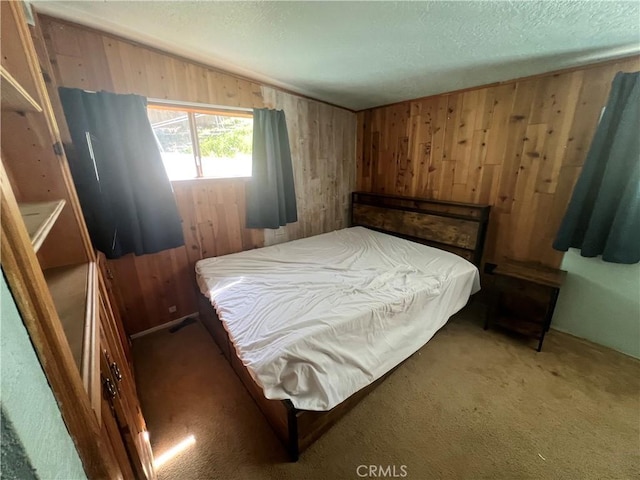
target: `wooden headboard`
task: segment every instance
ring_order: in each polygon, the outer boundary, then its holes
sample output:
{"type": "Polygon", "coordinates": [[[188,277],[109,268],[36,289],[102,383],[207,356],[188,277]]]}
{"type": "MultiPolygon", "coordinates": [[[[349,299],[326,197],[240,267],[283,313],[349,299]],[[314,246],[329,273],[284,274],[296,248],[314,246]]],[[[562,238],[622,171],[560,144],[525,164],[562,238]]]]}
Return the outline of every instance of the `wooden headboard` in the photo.
{"type": "Polygon", "coordinates": [[[450,202],[363,192],[352,192],[351,222],[352,226],[362,226],[452,252],[461,256],[480,267],[489,217],[490,206],[454,202],[450,202]]]}

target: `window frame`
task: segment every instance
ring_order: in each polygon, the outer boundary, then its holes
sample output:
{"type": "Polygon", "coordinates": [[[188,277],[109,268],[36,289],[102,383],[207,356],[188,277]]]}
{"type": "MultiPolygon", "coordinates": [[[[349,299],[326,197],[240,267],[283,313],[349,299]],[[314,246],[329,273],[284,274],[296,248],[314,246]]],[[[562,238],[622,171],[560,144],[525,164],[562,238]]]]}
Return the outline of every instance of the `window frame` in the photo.
{"type": "Polygon", "coordinates": [[[249,118],[253,119],[253,109],[237,107],[228,107],[186,102],[151,99],[147,99],[147,109],[178,111],[187,113],[189,127],[190,137],[192,144],[193,157],[196,167],[197,176],[192,178],[170,180],[171,182],[182,181],[189,181],[205,179],[214,180],[227,180],[233,178],[251,178],[251,176],[233,177],[221,177],[203,176],[202,161],[199,138],[197,133],[196,114],[217,115],[235,117],[249,118]]]}

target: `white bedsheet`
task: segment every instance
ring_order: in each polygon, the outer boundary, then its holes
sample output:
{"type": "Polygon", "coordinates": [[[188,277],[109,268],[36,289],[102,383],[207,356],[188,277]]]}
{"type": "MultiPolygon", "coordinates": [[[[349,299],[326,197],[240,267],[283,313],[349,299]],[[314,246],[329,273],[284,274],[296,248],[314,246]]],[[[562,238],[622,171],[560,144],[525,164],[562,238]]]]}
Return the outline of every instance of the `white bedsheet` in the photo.
{"type": "Polygon", "coordinates": [[[453,254],[360,227],[356,227],[273,246],[199,261],[195,264],[199,286],[215,308],[235,347],[238,355],[268,399],[290,399],[296,408],[308,410],[329,410],[383,375],[422,347],[451,316],[465,305],[470,295],[480,289],[478,270],[474,265],[453,254]]]}

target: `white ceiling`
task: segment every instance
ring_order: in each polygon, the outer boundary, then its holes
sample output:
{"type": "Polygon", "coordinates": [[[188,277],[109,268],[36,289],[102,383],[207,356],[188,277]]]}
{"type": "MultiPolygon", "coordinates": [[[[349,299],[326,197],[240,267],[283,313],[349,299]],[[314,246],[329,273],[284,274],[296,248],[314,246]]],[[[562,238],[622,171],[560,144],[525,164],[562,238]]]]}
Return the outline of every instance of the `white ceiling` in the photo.
{"type": "Polygon", "coordinates": [[[640,52],[640,1],[559,1],[512,1],[334,2],[171,2],[103,1],[99,2],[33,1],[38,11],[104,30],[202,62],[355,110],[458,89],[526,76],[640,52]]]}

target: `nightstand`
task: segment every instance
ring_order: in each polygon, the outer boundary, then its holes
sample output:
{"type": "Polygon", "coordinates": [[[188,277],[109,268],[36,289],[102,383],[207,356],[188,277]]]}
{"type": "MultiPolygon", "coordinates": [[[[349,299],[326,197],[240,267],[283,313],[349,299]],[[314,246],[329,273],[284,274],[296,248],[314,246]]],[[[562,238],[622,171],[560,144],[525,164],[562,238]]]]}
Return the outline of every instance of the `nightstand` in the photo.
{"type": "Polygon", "coordinates": [[[537,352],[541,351],[545,335],[550,326],[560,289],[566,277],[566,271],[519,261],[505,260],[487,272],[494,276],[493,297],[490,303],[490,308],[485,321],[485,330],[492,324],[496,324],[513,331],[538,339],[537,352]]]}

